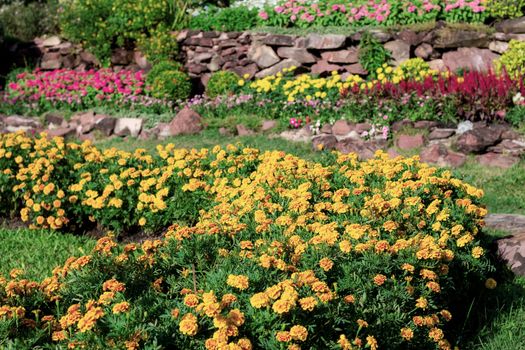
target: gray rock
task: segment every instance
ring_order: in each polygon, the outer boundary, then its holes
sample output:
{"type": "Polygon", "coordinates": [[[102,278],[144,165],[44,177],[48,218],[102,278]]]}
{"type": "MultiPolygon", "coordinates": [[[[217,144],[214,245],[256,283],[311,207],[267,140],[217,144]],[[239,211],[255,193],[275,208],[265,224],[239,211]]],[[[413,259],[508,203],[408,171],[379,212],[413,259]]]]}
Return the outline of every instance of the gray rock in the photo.
{"type": "Polygon", "coordinates": [[[120,136],[127,136],[138,137],[142,129],[143,123],[143,119],[139,118],[118,118],[116,121],[114,131],[115,135],[120,136]]]}
{"type": "Polygon", "coordinates": [[[490,50],[497,53],[502,54],[507,51],[509,47],[509,43],[504,41],[492,41],[491,43],[490,41],[489,48],[490,50]]]}
{"type": "Polygon", "coordinates": [[[498,23],[495,26],[496,30],[501,32],[508,33],[525,33],[525,17],[521,17],[513,19],[508,19],[498,23]]]}
{"type": "Polygon", "coordinates": [[[461,122],[457,125],[456,132],[459,136],[460,135],[465,133],[466,132],[474,129],[474,124],[470,121],[465,121],[461,122]]]}
{"type": "Polygon", "coordinates": [[[270,46],[262,45],[252,47],[248,53],[248,58],[257,64],[261,68],[267,68],[272,66],[279,62],[280,58],[270,46]]]}
{"type": "Polygon", "coordinates": [[[306,48],[311,49],[325,50],[330,49],[336,49],[340,48],[345,45],[346,40],[346,36],[342,35],[330,34],[323,35],[312,33],[306,37],[306,48]]]}
{"type": "Polygon", "coordinates": [[[402,40],[396,40],[388,42],[384,45],[384,48],[391,52],[396,65],[398,65],[410,58],[410,45],[402,40]]]}
{"type": "Polygon", "coordinates": [[[277,51],[277,55],[283,58],[288,58],[293,59],[303,64],[308,63],[316,63],[316,57],[303,48],[287,47],[279,47],[277,51]]]}
{"type": "Polygon", "coordinates": [[[300,63],[295,60],[291,59],[285,59],[271,67],[265,69],[260,71],[256,74],[254,75],[258,78],[262,78],[270,75],[274,75],[280,72],[284,69],[287,68],[296,67],[300,67],[301,65],[300,63]]]}

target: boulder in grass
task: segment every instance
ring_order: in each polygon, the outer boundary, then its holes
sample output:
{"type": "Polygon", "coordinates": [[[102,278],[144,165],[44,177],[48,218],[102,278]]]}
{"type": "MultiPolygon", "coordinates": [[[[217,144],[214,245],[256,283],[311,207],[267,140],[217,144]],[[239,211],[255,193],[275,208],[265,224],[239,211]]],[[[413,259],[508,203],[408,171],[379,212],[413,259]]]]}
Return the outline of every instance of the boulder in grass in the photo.
{"type": "Polygon", "coordinates": [[[397,137],[396,143],[397,147],[398,147],[403,150],[409,150],[421,147],[425,144],[424,136],[420,134],[412,135],[411,135],[402,134],[397,137]]]}
{"type": "Polygon", "coordinates": [[[501,139],[502,130],[498,128],[488,127],[482,128],[476,128],[472,130],[466,132],[460,135],[456,142],[456,147],[460,152],[469,153],[479,153],[483,151],[489,147],[494,145],[498,143],[501,139]]]}
{"type": "Polygon", "coordinates": [[[118,118],[115,123],[114,134],[118,136],[127,136],[138,137],[142,129],[143,125],[143,119],[139,118],[118,118]]]}
{"type": "Polygon", "coordinates": [[[519,162],[520,158],[517,156],[506,154],[491,152],[486,153],[476,157],[477,162],[482,165],[501,168],[506,169],[511,167],[519,162]]]}
{"type": "Polygon", "coordinates": [[[203,130],[202,121],[202,117],[198,113],[187,107],[186,107],[177,113],[176,117],[170,122],[169,127],[170,132],[171,136],[174,136],[186,134],[194,134],[198,133],[203,130]]]}

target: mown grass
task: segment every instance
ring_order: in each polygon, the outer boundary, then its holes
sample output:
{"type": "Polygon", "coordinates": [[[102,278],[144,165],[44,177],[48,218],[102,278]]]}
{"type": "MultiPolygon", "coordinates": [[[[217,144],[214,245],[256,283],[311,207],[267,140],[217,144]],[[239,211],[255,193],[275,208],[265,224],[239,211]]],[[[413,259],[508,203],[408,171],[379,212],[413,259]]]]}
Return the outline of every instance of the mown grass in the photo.
{"type": "Polygon", "coordinates": [[[82,237],[45,230],[12,229],[6,228],[0,228],[0,275],[7,276],[12,269],[19,268],[25,271],[24,277],[30,279],[34,279],[38,280],[51,275],[53,268],[63,264],[67,258],[74,255],[79,256],[89,253],[94,244],[94,240],[86,237],[82,237]]]}
{"type": "MultiPolygon", "coordinates": [[[[518,277],[505,279],[500,275],[500,283],[489,303],[482,304],[474,300],[470,321],[475,325],[475,332],[466,333],[459,349],[492,350],[525,349],[525,278],[518,277]]],[[[12,268],[24,268],[27,278],[38,279],[48,276],[54,267],[61,264],[71,255],[81,255],[89,252],[94,244],[92,239],[69,234],[52,232],[44,230],[32,231],[25,229],[14,229],[0,228],[0,274],[8,274],[12,268]]],[[[485,190],[485,202],[491,212],[525,214],[525,161],[507,170],[482,166],[471,159],[466,165],[453,171],[455,175],[485,190]]],[[[200,148],[239,143],[264,150],[281,150],[313,161],[318,160],[324,155],[319,152],[313,152],[309,144],[291,142],[278,138],[268,138],[268,135],[257,135],[241,137],[226,137],[213,130],[208,130],[199,135],[170,138],[162,141],[154,141],[115,139],[102,141],[97,144],[102,148],[115,147],[130,151],[141,147],[153,152],[158,144],[174,143],[177,147],[200,148]]],[[[492,240],[500,237],[505,233],[499,232],[486,232],[492,240]]]]}

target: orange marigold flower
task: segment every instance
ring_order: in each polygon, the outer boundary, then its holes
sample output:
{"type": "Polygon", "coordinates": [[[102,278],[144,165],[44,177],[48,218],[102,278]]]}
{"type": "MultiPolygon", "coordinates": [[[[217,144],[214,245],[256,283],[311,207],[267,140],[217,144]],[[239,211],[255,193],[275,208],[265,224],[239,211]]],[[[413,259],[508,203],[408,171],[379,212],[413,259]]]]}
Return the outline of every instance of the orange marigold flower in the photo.
{"type": "Polygon", "coordinates": [[[185,315],[184,315],[182,319],[179,324],[179,329],[181,333],[189,336],[193,336],[197,334],[198,328],[197,318],[194,314],[189,313],[185,315]]]}
{"type": "Polygon", "coordinates": [[[62,341],[68,338],[68,333],[64,330],[60,331],[56,331],[52,333],[52,340],[57,342],[62,341]]]}
{"type": "Polygon", "coordinates": [[[178,318],[179,314],[180,314],[180,310],[177,308],[173,308],[175,309],[172,309],[170,313],[173,318],[178,318]]]}
{"type": "Polygon", "coordinates": [[[377,274],[373,279],[375,285],[380,286],[384,284],[387,278],[387,277],[381,274],[377,274]]]}
{"type": "Polygon", "coordinates": [[[120,282],[119,282],[115,279],[111,279],[103,283],[103,290],[105,291],[122,292],[126,289],[124,284],[120,282]]]}
{"type": "Polygon", "coordinates": [[[400,333],[402,338],[408,341],[412,339],[414,335],[414,333],[412,329],[408,328],[402,328],[400,333]]]}
{"type": "Polygon", "coordinates": [[[292,338],[293,339],[299,341],[304,341],[307,339],[308,333],[307,329],[303,326],[299,325],[295,325],[291,327],[290,331],[290,335],[292,338]]]}
{"type": "Polygon", "coordinates": [[[364,328],[368,327],[368,323],[365,320],[359,319],[356,321],[359,327],[364,328]]]}
{"type": "Polygon", "coordinates": [[[443,339],[444,335],[443,331],[441,329],[437,328],[433,327],[435,328],[430,329],[429,334],[429,339],[430,337],[433,341],[437,342],[442,339],[443,339]]]}
{"type": "Polygon", "coordinates": [[[353,304],[355,301],[355,297],[352,295],[348,295],[344,297],[344,302],[348,304],[353,304]]]}
{"type": "Polygon", "coordinates": [[[193,308],[197,306],[199,303],[199,299],[197,295],[192,293],[191,294],[187,294],[184,298],[184,304],[189,307],[193,308]]]}
{"type": "Polygon", "coordinates": [[[332,260],[328,258],[324,258],[320,260],[319,265],[324,271],[328,271],[332,269],[333,265],[334,264],[332,260]]]}
{"type": "Polygon", "coordinates": [[[315,307],[317,304],[317,300],[313,297],[306,297],[299,300],[299,303],[302,309],[306,311],[313,311],[315,307]]]}
{"type": "Polygon", "coordinates": [[[277,331],[276,337],[277,341],[282,342],[288,342],[292,340],[292,336],[291,338],[290,332],[286,331],[279,331],[278,333],[277,331]]]}
{"type": "Polygon", "coordinates": [[[440,313],[443,318],[447,321],[450,321],[452,318],[452,314],[447,310],[442,310],[440,313]]]}
{"type": "Polygon", "coordinates": [[[130,304],[128,302],[124,301],[125,302],[121,302],[114,305],[112,309],[113,313],[116,314],[128,312],[130,308],[130,304]]]}
{"type": "Polygon", "coordinates": [[[240,290],[244,290],[248,288],[249,286],[249,278],[243,275],[232,275],[230,274],[227,279],[227,284],[232,287],[236,288],[240,290]]]}

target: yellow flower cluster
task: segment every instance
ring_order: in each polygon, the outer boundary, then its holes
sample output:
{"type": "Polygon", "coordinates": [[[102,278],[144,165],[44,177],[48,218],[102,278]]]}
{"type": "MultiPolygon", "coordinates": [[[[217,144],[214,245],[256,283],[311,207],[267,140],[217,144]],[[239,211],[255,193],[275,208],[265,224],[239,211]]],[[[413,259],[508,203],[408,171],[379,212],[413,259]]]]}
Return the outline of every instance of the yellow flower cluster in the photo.
{"type": "MultiPolygon", "coordinates": [[[[171,226],[163,239],[145,241],[140,244],[119,245],[107,236],[99,240],[91,255],[69,259],[64,266],[53,271],[53,276],[39,283],[20,280],[20,272],[14,270],[10,279],[0,279],[0,317],[15,317],[36,322],[30,315],[40,306],[17,304],[22,296],[42,293],[46,302],[60,300],[71,275],[101,271],[104,264],[130,273],[136,278],[150,278],[139,285],[165,303],[167,317],[155,315],[155,322],[173,322],[182,348],[231,349],[248,350],[266,343],[295,349],[328,346],[328,342],[343,349],[388,348],[388,337],[395,333],[397,343],[416,340],[429,348],[452,349],[442,327],[453,318],[445,302],[461,285],[451,285],[451,266],[465,266],[457,259],[467,259],[472,266],[484,266],[484,252],[477,239],[487,211],[478,203],[484,192],[452,177],[449,171],[439,170],[420,163],[417,157],[391,159],[381,151],[371,160],[359,162],[356,155],[329,154],[330,161],[315,163],[278,151],[266,152],[231,145],[200,150],[176,150],[173,145],[159,146],[155,155],[139,150],[131,153],[114,150],[100,150],[89,144],[66,144],[61,140],[32,139],[18,134],[0,136],[0,165],[16,193],[23,189],[24,208],[35,221],[41,210],[55,215],[63,206],[46,208],[44,204],[59,200],[67,209],[60,218],[64,224],[86,210],[95,222],[106,222],[128,208],[137,213],[131,221],[163,222],[181,203],[172,199],[176,196],[200,205],[195,221],[171,226]],[[386,289],[397,303],[394,313],[403,312],[403,328],[381,333],[387,306],[381,301],[374,305],[386,289]],[[69,186],[53,182],[56,166],[67,161],[71,166],[69,186]],[[345,318],[345,325],[326,328],[326,321],[345,318]],[[255,330],[264,330],[267,336],[261,341],[255,330]],[[362,309],[377,310],[365,315],[362,309]],[[137,269],[149,272],[137,276],[137,269]],[[14,160],[19,154],[24,160],[19,162],[14,160]]],[[[96,327],[102,318],[106,322],[134,314],[135,303],[124,296],[140,294],[121,279],[109,277],[91,289],[101,291],[95,300],[63,306],[68,312],[54,316],[52,340],[72,346],[85,339],[80,333],[102,334],[104,327],[96,327]]],[[[150,335],[143,334],[110,341],[131,350],[150,335]]],[[[496,282],[490,278],[486,283],[487,288],[495,288],[496,282]]],[[[170,330],[171,323],[157,328],[170,330]]]]}

